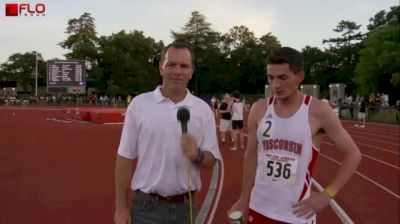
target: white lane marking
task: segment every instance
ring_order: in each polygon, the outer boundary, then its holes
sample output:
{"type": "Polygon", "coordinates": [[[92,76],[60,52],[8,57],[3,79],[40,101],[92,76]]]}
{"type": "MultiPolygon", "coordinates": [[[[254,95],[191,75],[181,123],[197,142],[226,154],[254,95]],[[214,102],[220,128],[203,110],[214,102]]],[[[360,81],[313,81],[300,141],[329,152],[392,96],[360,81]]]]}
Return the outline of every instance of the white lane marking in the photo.
{"type": "MultiPolygon", "coordinates": [[[[395,137],[389,136],[387,135],[389,134],[377,134],[373,132],[368,132],[360,131],[360,129],[358,128],[347,128],[351,136],[353,133],[360,134],[363,136],[367,136],[383,138],[388,139],[395,140],[399,140],[399,134],[392,135],[395,137]],[[356,130],[358,131],[353,131],[356,130]]],[[[392,134],[391,132],[390,134],[392,134]]]]}
{"type": "Polygon", "coordinates": [[[221,178],[220,180],[218,192],[214,202],[213,207],[208,220],[207,224],[212,224],[213,222],[214,217],[218,206],[219,205],[220,197],[222,193],[223,184],[224,178],[224,164],[222,156],[221,157],[221,178]]]}
{"type": "MultiPolygon", "coordinates": [[[[400,168],[397,166],[386,162],[382,160],[377,159],[367,155],[363,154],[361,154],[361,155],[370,159],[381,163],[389,166],[399,170],[400,168]]],[[[326,144],[332,146],[334,146],[334,144],[327,142],[324,141],[321,143],[326,144]]]]}
{"type": "Polygon", "coordinates": [[[196,217],[195,223],[203,224],[205,221],[210,210],[212,204],[215,197],[216,192],[219,179],[219,173],[220,167],[219,169],[220,164],[218,163],[219,164],[215,164],[213,170],[211,180],[208,191],[204,200],[201,208],[198,213],[196,217]]]}
{"type": "Polygon", "coordinates": [[[46,121],[63,122],[61,123],[73,123],[70,121],[66,120],[62,120],[54,118],[47,118],[46,121]]]}
{"type": "MultiPolygon", "coordinates": [[[[372,148],[386,152],[391,153],[398,155],[400,155],[400,153],[398,152],[397,152],[390,150],[384,149],[380,147],[375,146],[363,143],[358,142],[354,142],[358,145],[360,145],[372,148]]],[[[335,145],[326,141],[321,142],[329,145],[335,145]]]]}
{"type": "Polygon", "coordinates": [[[355,137],[369,140],[382,143],[387,144],[393,145],[395,146],[399,146],[399,143],[394,143],[382,140],[375,139],[370,137],[366,137],[358,135],[351,134],[352,137],[355,137]]]}
{"type": "Polygon", "coordinates": [[[64,109],[60,108],[56,108],[58,109],[52,108],[39,108],[25,107],[19,108],[21,107],[0,107],[0,110],[37,110],[54,111],[61,111],[64,109]]]}
{"type": "MultiPolygon", "coordinates": [[[[390,190],[382,185],[371,179],[357,171],[355,171],[356,174],[369,181],[382,189],[388,193],[392,195],[398,199],[400,199],[400,196],[390,190]]],[[[320,153],[321,156],[339,165],[341,165],[341,162],[339,162],[322,153],[320,153]]]]}
{"type": "Polygon", "coordinates": [[[363,156],[370,159],[378,162],[383,164],[394,168],[398,170],[400,170],[400,167],[396,166],[392,164],[390,164],[381,160],[377,159],[374,158],[364,154],[360,154],[363,156]]]}
{"type": "Polygon", "coordinates": [[[101,123],[104,125],[121,125],[124,123],[122,122],[112,122],[108,123],[101,123]]]}

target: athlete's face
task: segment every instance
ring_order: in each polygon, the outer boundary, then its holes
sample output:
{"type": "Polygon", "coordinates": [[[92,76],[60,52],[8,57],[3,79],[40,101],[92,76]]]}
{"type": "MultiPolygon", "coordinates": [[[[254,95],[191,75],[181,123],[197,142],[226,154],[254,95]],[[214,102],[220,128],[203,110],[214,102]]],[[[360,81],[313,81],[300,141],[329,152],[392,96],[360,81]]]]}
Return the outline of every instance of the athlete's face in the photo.
{"type": "Polygon", "coordinates": [[[278,99],[284,99],[289,97],[293,95],[298,89],[300,84],[304,79],[304,73],[303,71],[296,73],[291,70],[288,63],[281,64],[267,64],[267,73],[268,83],[271,87],[274,94],[278,99]]]}
{"type": "Polygon", "coordinates": [[[193,69],[191,55],[189,49],[182,49],[178,48],[170,47],[167,51],[165,55],[164,60],[161,62],[159,67],[160,73],[163,78],[163,86],[167,88],[178,89],[185,89],[188,83],[191,78],[193,73],[193,69]]]}

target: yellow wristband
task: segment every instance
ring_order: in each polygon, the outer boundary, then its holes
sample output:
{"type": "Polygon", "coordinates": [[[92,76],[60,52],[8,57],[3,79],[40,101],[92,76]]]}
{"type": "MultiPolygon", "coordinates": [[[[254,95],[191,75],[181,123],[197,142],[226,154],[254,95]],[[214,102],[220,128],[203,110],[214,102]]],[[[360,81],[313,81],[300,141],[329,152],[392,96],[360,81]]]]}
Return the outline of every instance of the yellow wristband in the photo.
{"type": "Polygon", "coordinates": [[[324,191],[329,197],[334,198],[336,194],[336,193],[331,190],[332,189],[326,188],[324,191]]]}

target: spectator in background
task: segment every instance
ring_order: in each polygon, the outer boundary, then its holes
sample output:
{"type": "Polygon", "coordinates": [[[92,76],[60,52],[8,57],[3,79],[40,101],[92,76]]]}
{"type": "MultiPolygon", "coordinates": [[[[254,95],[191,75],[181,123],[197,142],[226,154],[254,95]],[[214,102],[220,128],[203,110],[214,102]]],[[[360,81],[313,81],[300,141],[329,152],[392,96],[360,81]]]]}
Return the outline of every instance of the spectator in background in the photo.
{"type": "Polygon", "coordinates": [[[131,104],[132,99],[131,95],[128,95],[127,98],[127,106],[129,106],[130,102],[131,104]]]}
{"type": "Polygon", "coordinates": [[[358,123],[355,124],[356,127],[366,128],[365,127],[366,109],[366,103],[363,96],[362,98],[361,96],[360,101],[358,106],[359,110],[357,120],[358,123]]]}
{"type": "Polygon", "coordinates": [[[231,94],[233,95],[232,112],[232,127],[233,147],[230,149],[234,151],[238,149],[239,143],[238,144],[240,139],[240,148],[243,149],[245,148],[244,143],[244,137],[243,128],[244,124],[243,122],[244,116],[244,112],[246,109],[245,103],[244,103],[239,91],[235,91],[231,94]],[[238,136],[239,134],[239,139],[238,141],[238,136]]]}
{"type": "Polygon", "coordinates": [[[376,100],[375,95],[374,93],[370,93],[369,97],[368,106],[368,118],[370,121],[371,117],[371,116],[375,115],[376,104],[376,100]]]}
{"type": "Polygon", "coordinates": [[[217,118],[219,103],[218,97],[217,99],[215,96],[212,96],[211,100],[210,101],[210,105],[214,113],[216,118],[217,118]]]}
{"type": "Polygon", "coordinates": [[[397,123],[400,123],[400,100],[397,100],[395,105],[396,111],[396,119],[397,123]]]}
{"type": "MultiPolygon", "coordinates": [[[[226,132],[231,133],[232,127],[232,101],[231,96],[227,93],[225,93],[224,96],[222,103],[221,103],[218,111],[221,115],[220,123],[219,127],[221,139],[222,143],[225,143],[226,139],[226,132]]],[[[233,139],[232,137],[231,135],[231,139],[233,139]]]]}

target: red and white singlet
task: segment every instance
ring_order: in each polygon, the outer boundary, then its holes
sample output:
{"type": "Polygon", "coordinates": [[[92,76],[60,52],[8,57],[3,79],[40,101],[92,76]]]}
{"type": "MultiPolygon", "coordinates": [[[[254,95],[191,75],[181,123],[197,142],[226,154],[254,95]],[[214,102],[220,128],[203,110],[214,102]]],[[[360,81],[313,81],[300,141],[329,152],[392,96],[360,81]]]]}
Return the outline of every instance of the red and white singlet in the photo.
{"type": "Polygon", "coordinates": [[[268,107],[266,112],[258,127],[257,134],[258,145],[257,150],[258,163],[254,187],[251,194],[250,205],[251,209],[267,217],[280,221],[291,223],[307,224],[315,223],[315,216],[307,220],[303,218],[299,218],[294,215],[292,206],[298,202],[310,196],[312,170],[320,150],[313,146],[311,131],[309,123],[309,106],[311,101],[311,97],[306,95],[300,107],[295,114],[288,118],[281,118],[276,115],[274,108],[274,97],[268,99],[268,107]]]}

